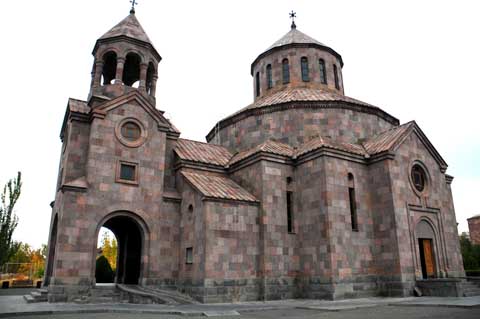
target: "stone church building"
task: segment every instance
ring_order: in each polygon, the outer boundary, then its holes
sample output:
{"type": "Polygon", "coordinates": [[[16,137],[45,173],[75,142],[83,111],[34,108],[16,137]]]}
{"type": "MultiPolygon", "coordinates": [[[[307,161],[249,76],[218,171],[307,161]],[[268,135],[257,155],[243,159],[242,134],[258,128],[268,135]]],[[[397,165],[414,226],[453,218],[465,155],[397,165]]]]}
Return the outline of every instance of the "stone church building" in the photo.
{"type": "Polygon", "coordinates": [[[400,124],[399,120],[378,107],[346,96],[342,74],[343,60],[338,52],[299,31],[294,23],[288,32],[253,61],[250,71],[253,79],[253,102],[217,123],[206,136],[206,142],[181,139],[179,130],[163,114],[156,104],[156,84],[161,58],[133,12],[96,41],[93,51],[94,60],[90,92],[85,100],[69,99],[60,135],[63,144],[55,200],[52,205],[48,260],[44,285],[49,288],[49,301],[71,300],[90,293],[96,286],[95,267],[98,233],[102,226],[114,232],[119,244],[115,283],[178,290],[202,302],[214,302],[295,298],[333,299],[376,295],[409,296],[419,281],[464,276],[451,189],[452,177],[446,174],[447,164],[415,121],[400,124]]]}

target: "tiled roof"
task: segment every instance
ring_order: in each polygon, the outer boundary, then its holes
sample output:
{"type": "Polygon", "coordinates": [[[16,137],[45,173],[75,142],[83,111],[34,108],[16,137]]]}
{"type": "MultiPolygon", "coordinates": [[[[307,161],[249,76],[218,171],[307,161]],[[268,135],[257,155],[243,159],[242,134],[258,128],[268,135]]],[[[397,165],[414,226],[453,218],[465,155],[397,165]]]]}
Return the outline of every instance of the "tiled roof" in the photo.
{"type": "Polygon", "coordinates": [[[212,198],[234,200],[252,202],[259,202],[256,198],[232,180],[228,178],[204,173],[182,172],[181,174],[187,179],[190,184],[206,197],[212,198]]]}
{"type": "Polygon", "coordinates": [[[292,28],[291,30],[267,49],[267,51],[273,49],[273,48],[295,43],[298,44],[310,44],[312,43],[320,45],[325,46],[325,45],[305,34],[295,28],[292,28]]]}
{"type": "Polygon", "coordinates": [[[71,98],[69,98],[68,104],[68,108],[70,111],[71,112],[76,112],[85,114],[89,114],[90,110],[90,108],[87,103],[87,102],[84,101],[71,98]]]}
{"type": "Polygon", "coordinates": [[[250,156],[259,152],[265,152],[273,154],[282,155],[291,157],[294,153],[294,149],[290,145],[278,142],[271,140],[267,140],[267,141],[253,148],[239,153],[233,156],[233,157],[230,161],[230,165],[240,161],[250,156]]]}
{"type": "Polygon", "coordinates": [[[146,33],[140,24],[134,13],[129,15],[110,30],[102,36],[99,40],[121,36],[125,36],[139,40],[147,43],[152,44],[146,33]]]}
{"type": "Polygon", "coordinates": [[[295,155],[297,157],[304,154],[322,147],[326,147],[330,148],[344,151],[360,155],[366,155],[366,151],[364,149],[361,145],[341,142],[336,141],[330,138],[322,137],[317,137],[307,142],[299,147],[295,155]]]}
{"type": "Polygon", "coordinates": [[[225,148],[221,146],[183,139],[178,139],[177,143],[174,149],[176,153],[182,160],[186,160],[208,164],[224,166],[228,163],[232,156],[232,154],[225,148]]]}
{"type": "Polygon", "coordinates": [[[253,103],[224,119],[225,120],[241,113],[245,111],[260,108],[267,106],[281,104],[289,102],[298,102],[337,101],[351,103],[363,106],[371,107],[377,109],[378,108],[367,103],[342,95],[332,92],[311,88],[288,88],[260,98],[253,103]]]}
{"type": "Polygon", "coordinates": [[[399,140],[406,135],[413,126],[415,122],[409,122],[402,125],[393,128],[387,131],[380,134],[364,143],[363,145],[368,153],[372,155],[380,153],[384,151],[390,150],[396,145],[399,140]]]}

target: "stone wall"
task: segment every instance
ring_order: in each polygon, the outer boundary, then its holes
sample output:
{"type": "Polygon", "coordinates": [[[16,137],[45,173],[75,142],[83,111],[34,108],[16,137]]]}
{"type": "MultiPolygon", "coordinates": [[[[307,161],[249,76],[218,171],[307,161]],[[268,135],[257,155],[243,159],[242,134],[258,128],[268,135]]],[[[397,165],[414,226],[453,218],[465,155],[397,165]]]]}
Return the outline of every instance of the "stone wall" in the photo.
{"type": "Polygon", "coordinates": [[[260,84],[260,94],[258,97],[254,94],[255,100],[264,96],[292,87],[303,87],[320,88],[324,90],[329,90],[340,94],[344,93],[341,63],[337,57],[326,51],[320,50],[316,48],[291,48],[273,52],[265,56],[252,66],[253,86],[255,93],[255,84],[256,73],[259,72],[260,84]],[[301,68],[301,57],[307,57],[309,69],[309,81],[302,81],[301,68]],[[282,61],[287,58],[289,62],[290,83],[286,84],[283,83],[283,76],[282,61]],[[320,82],[320,70],[319,61],[321,58],[325,61],[327,80],[326,84],[320,82]],[[270,64],[272,68],[272,88],[268,88],[266,68],[270,64]],[[335,87],[334,69],[333,64],[337,66],[339,89],[335,87]]]}
{"type": "MultiPolygon", "coordinates": [[[[235,123],[220,129],[220,143],[232,152],[241,151],[252,148],[269,139],[273,139],[296,147],[318,136],[330,137],[335,140],[344,142],[357,143],[392,128],[392,124],[374,114],[364,113],[345,108],[336,108],[306,107],[293,101],[290,108],[272,112],[262,112],[242,119],[235,123]]],[[[211,141],[216,141],[214,136],[211,141]]]]}

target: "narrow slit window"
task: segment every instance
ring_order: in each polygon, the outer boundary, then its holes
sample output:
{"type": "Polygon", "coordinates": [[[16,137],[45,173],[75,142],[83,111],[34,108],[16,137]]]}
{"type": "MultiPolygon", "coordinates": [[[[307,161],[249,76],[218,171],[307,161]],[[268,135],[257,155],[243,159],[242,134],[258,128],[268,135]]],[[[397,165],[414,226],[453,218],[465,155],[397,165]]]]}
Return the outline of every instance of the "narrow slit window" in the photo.
{"type": "Polygon", "coordinates": [[[355,188],[354,177],[352,173],[348,173],[348,190],[350,206],[351,224],[352,230],[354,231],[358,231],[357,209],[356,203],[355,192],[355,188]]]}
{"type": "Polygon", "coordinates": [[[283,84],[286,84],[290,82],[289,62],[288,60],[289,59],[284,59],[282,62],[282,70],[283,84]]]}
{"type": "Polygon", "coordinates": [[[288,233],[294,233],[294,229],[293,210],[293,192],[289,191],[288,190],[286,194],[287,204],[287,229],[288,233]]]}
{"type": "Polygon", "coordinates": [[[325,61],[322,59],[320,59],[319,62],[320,80],[321,83],[323,84],[327,84],[326,68],[325,61]]]}
{"type": "Polygon", "coordinates": [[[256,93],[257,98],[260,94],[260,77],[259,72],[257,72],[255,77],[256,93]]]}
{"type": "Polygon", "coordinates": [[[187,249],[186,247],[186,258],[185,263],[188,264],[193,264],[193,249],[192,247],[188,247],[187,249]]]}
{"type": "Polygon", "coordinates": [[[307,82],[309,81],[309,75],[308,60],[306,57],[302,57],[301,60],[301,69],[302,81],[307,82]]]}
{"type": "Polygon", "coordinates": [[[269,89],[273,87],[272,72],[272,67],[269,63],[266,68],[267,82],[267,88],[269,89]]]}
{"type": "Polygon", "coordinates": [[[335,84],[335,88],[339,90],[340,88],[338,72],[338,69],[336,65],[334,64],[333,66],[334,70],[334,76],[335,84]]]}

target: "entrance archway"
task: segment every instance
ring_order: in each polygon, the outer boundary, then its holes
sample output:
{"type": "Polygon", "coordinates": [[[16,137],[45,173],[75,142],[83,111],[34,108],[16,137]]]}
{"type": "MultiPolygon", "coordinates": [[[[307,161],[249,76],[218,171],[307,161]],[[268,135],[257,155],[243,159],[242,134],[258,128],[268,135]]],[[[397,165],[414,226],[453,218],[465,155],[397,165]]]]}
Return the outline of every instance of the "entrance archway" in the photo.
{"type": "Polygon", "coordinates": [[[58,218],[58,214],[56,214],[52,225],[49,246],[49,250],[48,254],[47,267],[45,274],[44,286],[48,286],[50,283],[51,278],[53,274],[53,266],[55,255],[57,236],[58,218]]]}
{"type": "Polygon", "coordinates": [[[425,220],[421,220],[416,227],[416,234],[418,242],[420,260],[420,264],[422,272],[422,277],[425,279],[429,278],[433,278],[436,276],[436,272],[435,251],[434,247],[435,243],[435,234],[433,229],[431,225],[425,220]]]}
{"type": "Polygon", "coordinates": [[[132,284],[138,284],[141,273],[141,259],[143,250],[144,232],[138,221],[127,213],[118,213],[107,219],[101,226],[107,228],[113,232],[118,242],[117,263],[115,278],[115,283],[132,284]]]}

